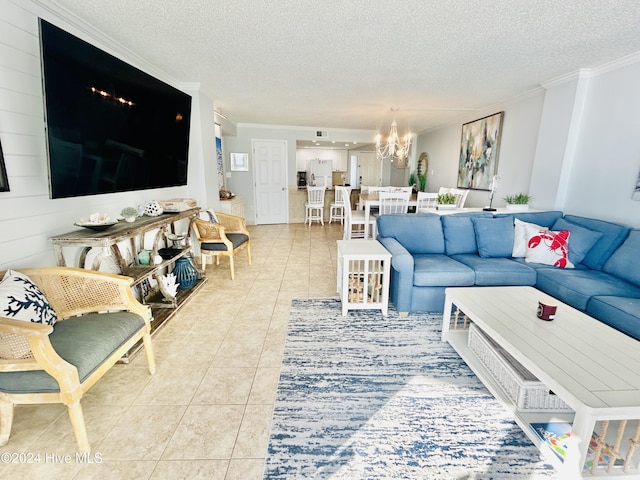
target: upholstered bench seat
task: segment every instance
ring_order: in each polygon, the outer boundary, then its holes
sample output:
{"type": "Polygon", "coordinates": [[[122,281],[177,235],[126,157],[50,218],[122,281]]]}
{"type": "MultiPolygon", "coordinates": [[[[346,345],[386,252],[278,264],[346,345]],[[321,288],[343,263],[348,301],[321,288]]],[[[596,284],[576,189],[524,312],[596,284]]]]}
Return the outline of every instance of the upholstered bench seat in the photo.
{"type": "MultiPolygon", "coordinates": [[[[121,346],[145,325],[144,321],[139,315],[129,312],[115,312],[113,313],[97,313],[87,314],[81,317],[71,318],[55,324],[49,338],[54,349],[63,359],[77,368],[79,379],[81,383],[121,346]]],[[[15,393],[60,392],[60,388],[56,380],[43,370],[4,372],[0,376],[0,392],[15,393]]]]}

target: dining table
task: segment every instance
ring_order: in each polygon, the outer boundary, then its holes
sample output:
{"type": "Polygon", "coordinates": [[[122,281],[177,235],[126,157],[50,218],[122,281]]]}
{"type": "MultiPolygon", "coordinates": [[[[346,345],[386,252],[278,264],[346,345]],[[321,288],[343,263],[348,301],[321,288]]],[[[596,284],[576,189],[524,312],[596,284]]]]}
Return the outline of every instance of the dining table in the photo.
{"type": "MultiPolygon", "coordinates": [[[[361,193],[359,197],[361,202],[364,206],[365,217],[364,232],[364,238],[369,238],[369,224],[371,213],[371,207],[379,207],[380,203],[379,192],[371,192],[373,193],[362,194],[361,193]]],[[[411,207],[417,207],[417,194],[412,194],[409,199],[408,206],[411,207]]]]}

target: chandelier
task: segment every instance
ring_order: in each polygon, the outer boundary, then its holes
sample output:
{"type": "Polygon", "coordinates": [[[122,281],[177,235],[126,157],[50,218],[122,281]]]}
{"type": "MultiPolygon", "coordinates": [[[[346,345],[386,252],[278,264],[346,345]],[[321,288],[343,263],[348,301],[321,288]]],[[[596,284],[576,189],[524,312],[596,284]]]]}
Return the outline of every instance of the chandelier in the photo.
{"type": "Polygon", "coordinates": [[[386,142],[382,143],[382,138],[379,132],[376,136],[376,158],[381,161],[390,157],[392,163],[395,159],[401,163],[405,164],[407,160],[411,144],[412,133],[407,133],[401,141],[397,131],[397,124],[394,119],[391,126],[389,135],[386,142]]]}

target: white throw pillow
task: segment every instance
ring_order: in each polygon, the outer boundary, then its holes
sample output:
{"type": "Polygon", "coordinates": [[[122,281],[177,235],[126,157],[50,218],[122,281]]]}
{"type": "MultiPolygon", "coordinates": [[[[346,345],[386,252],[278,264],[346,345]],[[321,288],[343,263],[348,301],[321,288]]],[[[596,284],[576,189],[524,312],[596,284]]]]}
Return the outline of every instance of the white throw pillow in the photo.
{"type": "MultiPolygon", "coordinates": [[[[8,270],[0,283],[0,315],[11,319],[43,324],[54,325],[57,320],[57,315],[41,291],[26,275],[12,270],[8,270]]],[[[10,335],[4,338],[0,350],[0,358],[28,358],[31,354],[28,344],[24,338],[17,335],[10,335]]]]}
{"type": "Polygon", "coordinates": [[[527,253],[525,259],[526,262],[550,265],[561,268],[575,268],[568,258],[569,250],[569,238],[570,234],[569,230],[555,231],[537,229],[527,225],[527,253]]]}
{"type": "Polygon", "coordinates": [[[201,220],[208,221],[219,225],[219,221],[214,210],[212,209],[206,209],[208,210],[203,210],[199,212],[198,217],[201,220]]]}
{"type": "Polygon", "coordinates": [[[512,255],[513,258],[522,258],[526,257],[527,251],[527,235],[526,226],[530,226],[539,230],[548,230],[548,228],[544,227],[531,223],[524,222],[516,218],[515,217],[514,224],[514,241],[512,255]]]}

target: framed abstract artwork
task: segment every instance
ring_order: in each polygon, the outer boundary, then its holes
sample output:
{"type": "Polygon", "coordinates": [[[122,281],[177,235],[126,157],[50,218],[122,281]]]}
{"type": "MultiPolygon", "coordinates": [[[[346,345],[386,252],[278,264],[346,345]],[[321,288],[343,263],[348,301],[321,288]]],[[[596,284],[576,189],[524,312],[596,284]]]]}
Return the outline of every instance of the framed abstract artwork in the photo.
{"type": "Polygon", "coordinates": [[[9,186],[6,170],[1,143],[0,145],[0,192],[10,191],[9,186]]]}
{"type": "Polygon", "coordinates": [[[460,148],[457,187],[478,190],[490,190],[492,179],[497,174],[498,160],[502,124],[504,112],[500,112],[462,125],[461,143],[460,148]]]}

